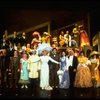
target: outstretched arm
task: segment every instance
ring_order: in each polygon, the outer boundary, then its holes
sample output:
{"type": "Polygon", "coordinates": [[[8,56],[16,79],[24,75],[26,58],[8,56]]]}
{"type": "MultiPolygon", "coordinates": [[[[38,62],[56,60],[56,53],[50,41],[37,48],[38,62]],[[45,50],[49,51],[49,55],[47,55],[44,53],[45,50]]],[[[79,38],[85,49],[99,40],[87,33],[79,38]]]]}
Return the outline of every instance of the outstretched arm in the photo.
{"type": "Polygon", "coordinates": [[[38,62],[42,59],[38,58],[36,59],[34,59],[33,62],[34,63],[38,62]]]}
{"type": "Polygon", "coordinates": [[[54,63],[59,64],[61,63],[56,61],[55,60],[50,57],[49,56],[49,60],[54,63]]]}

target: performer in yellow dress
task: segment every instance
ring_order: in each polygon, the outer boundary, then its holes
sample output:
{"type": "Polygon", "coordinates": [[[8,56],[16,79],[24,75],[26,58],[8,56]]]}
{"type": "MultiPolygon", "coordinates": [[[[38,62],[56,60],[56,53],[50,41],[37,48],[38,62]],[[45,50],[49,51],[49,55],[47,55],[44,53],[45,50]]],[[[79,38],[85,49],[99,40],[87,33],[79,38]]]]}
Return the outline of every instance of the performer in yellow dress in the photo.
{"type": "Polygon", "coordinates": [[[92,81],[94,85],[94,87],[100,87],[100,78],[99,65],[98,52],[97,51],[93,51],[90,55],[91,59],[90,58],[91,63],[91,67],[90,68],[92,77],[92,81]]]}
{"type": "Polygon", "coordinates": [[[87,57],[85,57],[83,52],[81,52],[79,57],[78,58],[79,63],[77,69],[75,80],[74,86],[76,87],[85,88],[92,87],[92,83],[90,70],[88,66],[90,64],[91,64],[87,57]]]}
{"type": "Polygon", "coordinates": [[[61,31],[61,34],[59,36],[59,43],[61,47],[67,42],[64,41],[66,41],[64,37],[64,31],[61,31]]]}
{"type": "Polygon", "coordinates": [[[27,43],[26,47],[26,51],[27,53],[31,52],[31,47],[29,43],[27,43]]]}
{"type": "Polygon", "coordinates": [[[41,41],[42,39],[42,43],[43,42],[50,44],[50,39],[51,35],[49,33],[45,32],[44,31],[41,41]]]}

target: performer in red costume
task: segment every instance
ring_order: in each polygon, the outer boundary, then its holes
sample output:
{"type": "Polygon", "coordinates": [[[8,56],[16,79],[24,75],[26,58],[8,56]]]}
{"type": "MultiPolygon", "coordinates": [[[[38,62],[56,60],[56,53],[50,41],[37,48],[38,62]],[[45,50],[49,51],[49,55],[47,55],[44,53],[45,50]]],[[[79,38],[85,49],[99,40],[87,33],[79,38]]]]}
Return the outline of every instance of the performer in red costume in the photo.
{"type": "Polygon", "coordinates": [[[41,44],[41,37],[39,32],[36,31],[32,34],[34,38],[32,40],[31,45],[32,43],[34,47],[37,47],[40,42],[41,44]]]}
{"type": "Polygon", "coordinates": [[[78,25],[79,29],[80,41],[80,47],[89,46],[90,46],[90,44],[88,36],[86,31],[84,30],[83,25],[79,25],[79,27],[78,25]]]}

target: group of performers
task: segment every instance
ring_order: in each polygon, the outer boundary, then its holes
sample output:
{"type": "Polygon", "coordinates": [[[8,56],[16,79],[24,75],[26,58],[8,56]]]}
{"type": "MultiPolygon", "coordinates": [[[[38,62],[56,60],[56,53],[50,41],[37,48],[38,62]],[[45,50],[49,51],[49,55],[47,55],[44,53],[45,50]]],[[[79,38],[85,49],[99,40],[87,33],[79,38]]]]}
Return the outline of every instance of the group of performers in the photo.
{"type": "Polygon", "coordinates": [[[64,31],[61,31],[60,35],[59,36],[59,43],[61,47],[65,45],[65,46],[69,47],[67,46],[74,47],[79,47],[90,46],[89,38],[87,33],[84,29],[84,26],[82,25],[80,25],[76,27],[75,25],[75,28],[73,28],[72,32],[69,32],[69,30],[65,31],[65,34],[64,31]]]}
{"type": "MultiPolygon", "coordinates": [[[[54,88],[58,88],[56,87],[67,89],[73,87],[77,87],[86,88],[94,86],[96,87],[100,87],[100,55],[97,51],[93,51],[90,55],[89,58],[85,57],[84,52],[82,51],[79,52],[79,56],[76,56],[74,51],[73,48],[68,50],[69,49],[64,50],[59,53],[58,51],[57,53],[57,48],[53,48],[51,44],[50,43],[50,39],[51,35],[49,33],[45,32],[43,33],[43,37],[41,37],[40,33],[36,31],[32,34],[33,38],[30,44],[25,41],[22,41],[21,48],[20,47],[15,40],[15,38],[11,39],[13,40],[13,45],[7,45],[10,47],[6,47],[6,41],[5,37],[1,40],[3,41],[1,46],[0,53],[0,61],[1,81],[1,85],[4,85],[5,81],[5,75],[6,77],[6,84],[8,81],[6,70],[11,72],[11,80],[10,87],[14,87],[13,86],[17,87],[19,82],[20,85],[21,83],[21,88],[28,88],[28,85],[29,83],[32,90],[33,91],[34,90],[33,87],[35,88],[39,82],[39,84],[40,88],[44,90],[51,90],[54,88]],[[19,76],[18,74],[19,71],[19,76]]],[[[81,30],[79,35],[82,37],[80,41],[82,48],[85,44],[86,45],[90,46],[88,38],[84,38],[84,36],[87,37],[86,33],[82,30],[81,30]]],[[[65,35],[63,31],[59,37],[61,39],[62,39],[59,43],[62,47],[62,43],[64,43],[65,39],[69,33],[67,30],[65,35]],[[63,35],[64,37],[64,38],[62,37],[63,35]]],[[[66,47],[71,46],[71,41],[68,45],[67,41],[68,41],[66,38],[66,47]]],[[[25,34],[24,32],[23,35],[23,40],[26,39],[25,34]]],[[[69,36],[68,39],[71,40],[71,36],[69,36]]],[[[17,32],[13,33],[16,34],[16,33],[17,32]]]]}

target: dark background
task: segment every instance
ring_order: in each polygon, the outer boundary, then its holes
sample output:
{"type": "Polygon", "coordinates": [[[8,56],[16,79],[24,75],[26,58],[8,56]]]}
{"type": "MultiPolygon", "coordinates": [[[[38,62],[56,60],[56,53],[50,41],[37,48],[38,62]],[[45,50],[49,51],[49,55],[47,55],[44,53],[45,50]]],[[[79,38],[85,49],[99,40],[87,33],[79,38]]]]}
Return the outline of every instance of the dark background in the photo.
{"type": "Polygon", "coordinates": [[[64,0],[58,1],[48,1],[44,0],[40,1],[17,1],[9,0],[11,1],[6,0],[8,1],[0,1],[0,37],[2,37],[2,35],[6,29],[8,30],[9,34],[12,34],[14,30],[18,31],[25,30],[23,29],[29,28],[42,23],[49,20],[52,20],[53,24],[51,28],[54,29],[58,27],[61,27],[67,23],[67,24],[72,22],[70,21],[75,21],[80,20],[85,13],[89,13],[90,19],[90,33],[91,39],[99,30],[100,32],[100,16],[99,12],[100,2],[98,1],[75,1],[77,0],[69,1],[62,1],[64,0]],[[67,19],[67,21],[64,20],[67,19]]]}

